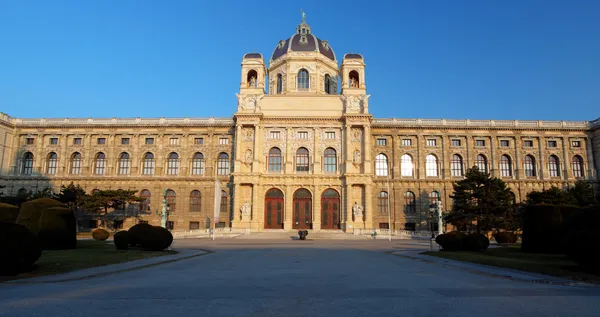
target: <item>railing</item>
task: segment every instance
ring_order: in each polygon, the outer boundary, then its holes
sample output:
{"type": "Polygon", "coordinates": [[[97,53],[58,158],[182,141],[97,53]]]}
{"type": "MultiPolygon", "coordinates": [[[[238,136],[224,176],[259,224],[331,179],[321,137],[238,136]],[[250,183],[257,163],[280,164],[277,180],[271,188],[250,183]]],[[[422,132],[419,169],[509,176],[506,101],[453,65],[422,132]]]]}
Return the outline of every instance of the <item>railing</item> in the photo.
{"type": "MultiPolygon", "coordinates": [[[[431,239],[431,231],[421,231],[399,230],[391,230],[391,236],[396,238],[407,239],[431,239]]],[[[387,236],[391,229],[381,229],[377,228],[375,229],[354,229],[353,234],[356,235],[371,235],[376,231],[378,238],[383,238],[387,236]]],[[[437,235],[437,232],[434,233],[437,235]]]]}
{"type": "Polygon", "coordinates": [[[17,125],[25,126],[32,125],[133,125],[131,126],[140,125],[233,125],[234,123],[233,118],[147,118],[12,118],[6,115],[5,115],[0,118],[17,125]]]}
{"type": "Polygon", "coordinates": [[[515,128],[519,127],[532,128],[591,128],[589,127],[600,125],[600,119],[588,122],[589,121],[546,121],[540,120],[536,121],[530,120],[489,120],[451,119],[407,119],[385,118],[373,119],[373,125],[416,126],[448,126],[471,127],[500,127],[515,128]]]}
{"type": "MultiPolygon", "coordinates": [[[[197,229],[193,230],[182,230],[172,231],[173,238],[191,238],[210,237],[211,229],[197,229]]],[[[217,236],[215,237],[234,236],[241,235],[250,233],[250,229],[238,228],[215,228],[213,233],[217,236]]]]}

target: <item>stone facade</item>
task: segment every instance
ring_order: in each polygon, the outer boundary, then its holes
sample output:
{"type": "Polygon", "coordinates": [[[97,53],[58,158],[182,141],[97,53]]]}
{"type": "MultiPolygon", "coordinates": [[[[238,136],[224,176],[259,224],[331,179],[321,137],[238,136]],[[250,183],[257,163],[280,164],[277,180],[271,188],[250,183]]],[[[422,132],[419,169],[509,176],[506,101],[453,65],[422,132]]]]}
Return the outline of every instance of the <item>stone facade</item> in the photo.
{"type": "Polygon", "coordinates": [[[309,26],[303,21],[291,39],[280,41],[267,68],[261,54],[251,53],[243,56],[237,111],[232,118],[88,119],[23,119],[0,115],[0,183],[8,196],[26,190],[35,191],[50,187],[54,192],[73,181],[89,191],[96,189],[133,189],[150,196],[147,206],[125,222],[126,228],[140,219],[159,225],[158,211],[166,189],[171,190],[169,219],[175,230],[204,229],[211,225],[215,203],[220,205],[219,225],[253,230],[306,228],[314,230],[333,229],[382,228],[388,225],[388,198],[392,229],[426,230],[430,201],[440,199],[444,210],[451,209],[452,182],[460,179],[467,168],[476,165],[508,183],[518,202],[529,192],[554,186],[566,187],[580,178],[598,184],[596,171],[600,166],[600,122],[413,119],[375,119],[369,113],[369,96],[366,91],[365,60],[360,54],[345,54],[340,66],[329,44],[313,36],[309,26]],[[216,179],[223,184],[221,193],[215,193],[216,179]]]}

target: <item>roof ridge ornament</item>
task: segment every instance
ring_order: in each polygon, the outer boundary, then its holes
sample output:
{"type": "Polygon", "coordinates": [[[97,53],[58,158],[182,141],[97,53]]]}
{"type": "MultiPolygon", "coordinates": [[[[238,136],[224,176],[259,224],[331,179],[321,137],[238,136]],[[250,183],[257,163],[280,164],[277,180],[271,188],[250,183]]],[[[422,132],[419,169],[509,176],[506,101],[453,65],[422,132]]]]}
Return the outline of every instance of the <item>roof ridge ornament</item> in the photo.
{"type": "Polygon", "coordinates": [[[301,7],[302,22],[302,23],[306,23],[306,13],[304,12],[302,8],[301,7]]]}

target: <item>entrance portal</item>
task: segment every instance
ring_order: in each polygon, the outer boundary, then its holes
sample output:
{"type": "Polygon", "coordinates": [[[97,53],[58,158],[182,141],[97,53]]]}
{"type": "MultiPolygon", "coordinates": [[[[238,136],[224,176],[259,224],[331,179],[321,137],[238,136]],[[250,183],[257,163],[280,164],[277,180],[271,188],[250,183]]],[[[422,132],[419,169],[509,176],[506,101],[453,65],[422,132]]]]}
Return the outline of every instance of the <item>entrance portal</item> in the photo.
{"type": "Polygon", "coordinates": [[[338,192],[333,189],[328,189],[323,192],[321,204],[322,208],[321,213],[322,216],[321,221],[321,229],[339,229],[340,227],[339,217],[340,215],[339,211],[340,199],[338,192]]]}
{"type": "Polygon", "coordinates": [[[282,192],[278,189],[272,188],[266,193],[265,198],[265,212],[264,229],[283,229],[283,215],[284,197],[282,192]]]}
{"type": "Polygon", "coordinates": [[[299,189],[294,193],[293,202],[293,220],[292,229],[312,229],[312,195],[308,190],[304,189],[299,189]]]}

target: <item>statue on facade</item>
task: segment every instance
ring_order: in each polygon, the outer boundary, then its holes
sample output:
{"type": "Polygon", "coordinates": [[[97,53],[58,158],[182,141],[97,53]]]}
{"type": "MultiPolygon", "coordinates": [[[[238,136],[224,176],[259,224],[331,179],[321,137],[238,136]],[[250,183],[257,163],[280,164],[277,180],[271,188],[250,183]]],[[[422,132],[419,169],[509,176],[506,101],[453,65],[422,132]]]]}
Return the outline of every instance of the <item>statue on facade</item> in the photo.
{"type": "Polygon", "coordinates": [[[356,149],[353,153],[353,163],[360,163],[361,161],[361,154],[360,150],[356,149]]]}
{"type": "Polygon", "coordinates": [[[251,211],[251,207],[249,203],[250,202],[245,202],[240,208],[242,220],[246,220],[250,217],[251,211]]]}
{"type": "Polygon", "coordinates": [[[363,217],[363,207],[356,202],[352,208],[355,221],[362,221],[363,217]]]}
{"type": "Polygon", "coordinates": [[[249,83],[249,87],[253,87],[256,88],[256,77],[254,76],[253,75],[250,79],[249,83]]]}
{"type": "Polygon", "coordinates": [[[252,150],[248,149],[247,149],[245,153],[245,161],[243,161],[247,164],[251,164],[253,160],[252,150]]]}

